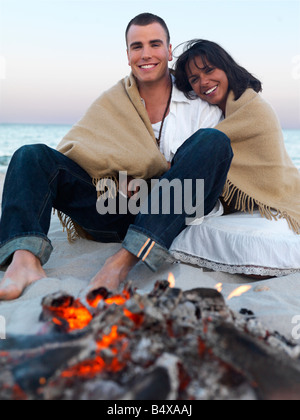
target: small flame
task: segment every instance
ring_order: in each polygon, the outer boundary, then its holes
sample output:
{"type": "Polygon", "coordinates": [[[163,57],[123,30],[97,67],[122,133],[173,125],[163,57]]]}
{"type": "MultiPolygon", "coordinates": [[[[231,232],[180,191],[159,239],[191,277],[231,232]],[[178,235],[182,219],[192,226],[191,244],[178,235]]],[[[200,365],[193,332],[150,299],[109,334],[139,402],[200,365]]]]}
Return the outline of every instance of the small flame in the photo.
{"type": "Polygon", "coordinates": [[[217,283],[219,284],[216,284],[214,288],[220,293],[222,292],[223,288],[223,284],[221,283],[217,283]]]}
{"type": "Polygon", "coordinates": [[[234,297],[238,297],[247,292],[253,287],[248,285],[244,285],[242,286],[241,286],[236,289],[229,295],[227,299],[229,300],[233,298],[234,297]]]}
{"type": "Polygon", "coordinates": [[[169,286],[170,288],[174,288],[175,286],[175,275],[174,277],[173,273],[169,273],[168,282],[169,282],[169,286]]]}

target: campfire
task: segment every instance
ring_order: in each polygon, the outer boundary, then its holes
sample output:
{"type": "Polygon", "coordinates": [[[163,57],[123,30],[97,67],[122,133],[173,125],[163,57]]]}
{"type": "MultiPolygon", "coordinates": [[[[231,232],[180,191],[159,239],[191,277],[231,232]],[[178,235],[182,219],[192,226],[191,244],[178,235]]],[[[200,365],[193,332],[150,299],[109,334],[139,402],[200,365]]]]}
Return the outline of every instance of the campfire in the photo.
{"type": "MultiPolygon", "coordinates": [[[[222,294],[222,284],[216,285],[215,289],[200,288],[184,292],[176,287],[174,276],[170,275],[168,280],[158,281],[151,293],[143,295],[137,293],[129,283],[122,292],[115,294],[103,288],[90,292],[83,301],[61,292],[45,297],[42,302],[41,319],[44,323],[43,333],[35,337],[18,336],[9,338],[1,343],[0,362],[0,399],[36,399],[55,400],[59,399],[144,400],[268,399],[289,398],[300,399],[300,364],[297,358],[291,358],[296,346],[275,333],[265,330],[251,312],[243,309],[240,314],[234,313],[229,309],[222,294]]],[[[231,299],[249,291],[250,286],[242,286],[225,298],[231,299]]]]}

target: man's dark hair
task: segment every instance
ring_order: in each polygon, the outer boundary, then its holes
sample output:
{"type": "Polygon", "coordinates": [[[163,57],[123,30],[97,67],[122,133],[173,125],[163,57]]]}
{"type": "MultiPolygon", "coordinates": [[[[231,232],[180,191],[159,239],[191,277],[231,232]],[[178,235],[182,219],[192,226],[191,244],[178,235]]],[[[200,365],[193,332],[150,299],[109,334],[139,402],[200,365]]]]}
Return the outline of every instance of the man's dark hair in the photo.
{"type": "Polygon", "coordinates": [[[184,53],[177,59],[175,73],[177,88],[185,94],[190,99],[195,99],[195,94],[194,94],[186,73],[186,66],[193,61],[197,67],[196,60],[197,56],[201,58],[206,68],[207,68],[211,65],[224,71],[227,76],[229,84],[229,89],[234,91],[236,101],[240,98],[247,88],[251,88],[257,92],[262,92],[262,83],[244,68],[239,65],[220,45],[210,41],[197,39],[191,41],[186,44],[184,53]]]}
{"type": "Polygon", "coordinates": [[[140,26],[147,26],[154,23],[158,23],[162,26],[165,31],[167,36],[167,41],[169,45],[170,43],[170,33],[168,28],[164,20],[158,16],[155,15],[150,13],[144,13],[137,16],[133,19],[130,22],[127,27],[126,32],[126,44],[129,30],[133,25],[140,26]]]}

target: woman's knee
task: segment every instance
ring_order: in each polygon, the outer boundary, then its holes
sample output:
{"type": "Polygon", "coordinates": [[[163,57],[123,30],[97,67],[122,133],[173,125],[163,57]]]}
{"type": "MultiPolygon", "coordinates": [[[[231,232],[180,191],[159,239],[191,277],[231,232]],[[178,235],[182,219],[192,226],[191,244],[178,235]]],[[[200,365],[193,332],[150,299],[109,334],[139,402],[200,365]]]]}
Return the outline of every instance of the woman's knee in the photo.
{"type": "Polygon", "coordinates": [[[230,139],[222,132],[218,130],[214,129],[202,129],[198,131],[183,144],[177,153],[177,157],[187,158],[187,154],[194,158],[215,157],[217,160],[222,159],[233,159],[233,153],[230,139]]]}
{"type": "Polygon", "coordinates": [[[200,129],[195,135],[195,142],[197,146],[205,147],[209,148],[216,153],[220,151],[228,152],[229,154],[233,154],[230,140],[226,134],[218,130],[214,129],[200,129]]]}

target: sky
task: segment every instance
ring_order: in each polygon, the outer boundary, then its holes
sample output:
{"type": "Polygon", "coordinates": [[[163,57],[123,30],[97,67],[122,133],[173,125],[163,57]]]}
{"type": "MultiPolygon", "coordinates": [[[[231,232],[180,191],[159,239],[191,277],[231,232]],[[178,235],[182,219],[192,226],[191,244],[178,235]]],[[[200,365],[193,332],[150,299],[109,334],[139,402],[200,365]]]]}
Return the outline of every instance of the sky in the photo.
{"type": "Polygon", "coordinates": [[[208,39],[222,45],[239,63],[263,82],[263,97],[271,103],[278,115],[284,129],[300,129],[300,0],[150,0],[146,1],[114,0],[0,0],[0,123],[27,123],[74,124],[82,116],[93,101],[130,72],[127,61],[125,37],[124,33],[129,21],[139,13],[150,12],[163,17],[170,28],[172,47],[194,38],[208,39]]]}

